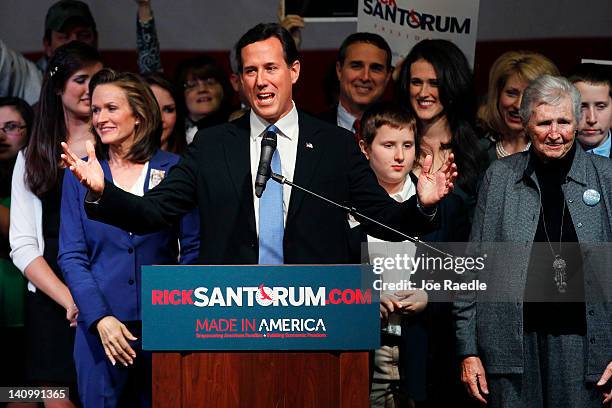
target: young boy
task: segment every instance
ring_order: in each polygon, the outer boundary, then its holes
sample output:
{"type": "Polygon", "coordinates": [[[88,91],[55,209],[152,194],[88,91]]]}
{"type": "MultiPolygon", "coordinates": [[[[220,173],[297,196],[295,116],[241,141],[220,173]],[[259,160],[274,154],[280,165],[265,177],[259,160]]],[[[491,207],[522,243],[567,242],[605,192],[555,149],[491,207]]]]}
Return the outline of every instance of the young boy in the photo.
{"type": "MultiPolygon", "coordinates": [[[[380,298],[380,311],[382,323],[381,340],[381,348],[375,350],[373,380],[370,396],[371,407],[387,407],[414,406],[414,399],[421,399],[424,395],[424,370],[417,373],[411,372],[420,380],[404,384],[404,365],[400,376],[400,347],[403,353],[407,351],[402,343],[407,333],[402,336],[402,330],[418,330],[423,334],[419,338],[426,339],[423,325],[417,324],[406,325],[408,321],[417,322],[421,320],[411,317],[423,311],[427,304],[427,294],[423,291],[390,291],[382,290],[380,298]]],[[[412,114],[392,104],[381,104],[374,106],[365,112],[361,120],[360,148],[368,160],[380,184],[392,198],[399,202],[406,201],[416,193],[416,183],[412,181],[409,174],[412,169],[417,152],[416,133],[416,120],[412,114]]],[[[369,258],[377,256],[393,257],[398,253],[415,254],[416,248],[411,242],[387,243],[367,235],[369,258]]],[[[410,279],[410,271],[386,269],[380,277],[383,282],[392,283],[410,279]]],[[[425,367],[426,341],[409,351],[420,355],[421,363],[416,365],[425,367]]],[[[416,361],[412,357],[411,366],[416,361]]]]}
{"type": "Polygon", "coordinates": [[[585,63],[577,66],[568,79],[579,89],[581,96],[581,107],[582,115],[578,126],[577,139],[587,152],[611,158],[611,138],[610,127],[612,127],[612,67],[589,63],[585,63]]]}
{"type": "MultiPolygon", "coordinates": [[[[453,338],[453,324],[448,303],[433,303],[428,306],[428,296],[423,290],[389,291],[382,290],[380,310],[382,322],[381,348],[375,351],[370,403],[372,407],[415,407],[415,401],[426,401],[431,406],[449,406],[454,400],[460,403],[466,398],[456,374],[453,338]],[[437,372],[428,382],[427,371],[437,372]]],[[[407,200],[416,193],[417,178],[410,172],[419,153],[419,140],[415,116],[394,104],[379,104],[371,107],[362,115],[360,146],[380,184],[392,198],[400,202],[407,200]]],[[[467,212],[462,200],[452,193],[438,204],[439,229],[420,238],[425,241],[450,242],[467,241],[469,230],[467,212]]],[[[397,253],[413,255],[417,252],[412,242],[386,243],[368,236],[368,250],[370,259],[376,256],[393,256],[397,253]]],[[[404,279],[410,279],[410,272],[403,270],[385,270],[381,276],[382,282],[398,282],[404,279]]],[[[416,280],[414,274],[411,280],[416,280]]]]}

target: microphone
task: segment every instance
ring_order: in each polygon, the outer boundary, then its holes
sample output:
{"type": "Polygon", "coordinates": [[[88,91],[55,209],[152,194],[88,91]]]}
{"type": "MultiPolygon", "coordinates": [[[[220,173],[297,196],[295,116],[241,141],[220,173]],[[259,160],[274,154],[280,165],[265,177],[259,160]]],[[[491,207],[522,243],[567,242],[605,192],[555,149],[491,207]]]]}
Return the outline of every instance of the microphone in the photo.
{"type": "Polygon", "coordinates": [[[255,180],[255,194],[259,199],[262,196],[271,173],[271,160],[277,145],[277,136],[275,132],[271,131],[267,131],[262,137],[260,159],[255,180]]]}

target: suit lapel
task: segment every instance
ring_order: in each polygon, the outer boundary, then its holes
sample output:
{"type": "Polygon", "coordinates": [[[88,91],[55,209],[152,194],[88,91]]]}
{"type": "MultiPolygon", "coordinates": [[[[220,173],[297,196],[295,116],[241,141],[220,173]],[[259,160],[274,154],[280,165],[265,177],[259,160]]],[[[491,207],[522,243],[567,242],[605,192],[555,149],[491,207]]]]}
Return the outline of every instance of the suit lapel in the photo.
{"type": "Polygon", "coordinates": [[[249,115],[244,115],[233,123],[236,126],[229,126],[228,138],[227,143],[223,143],[223,148],[228,171],[237,195],[242,198],[245,174],[251,176],[250,157],[250,143],[249,139],[250,135],[249,119],[249,115]]]}
{"type": "Polygon", "coordinates": [[[227,140],[223,144],[223,149],[227,166],[227,171],[230,177],[234,189],[239,200],[244,202],[243,204],[247,206],[249,229],[256,232],[253,198],[252,181],[250,157],[250,128],[249,115],[245,114],[240,118],[228,124],[228,131],[227,140]]]}
{"type": "MultiPolygon", "coordinates": [[[[99,161],[101,166],[106,180],[108,180],[114,183],[111,170],[109,165],[108,160],[104,159],[99,161]]],[[[127,245],[132,244],[131,239],[129,233],[125,230],[117,228],[117,239],[121,242],[127,245]]]]}
{"type": "Polygon", "coordinates": [[[100,160],[101,167],[102,167],[105,178],[110,181],[114,183],[112,175],[109,164],[108,165],[108,160],[100,160]]]}
{"type": "MultiPolygon", "coordinates": [[[[151,174],[152,171],[163,172],[163,177],[166,176],[169,168],[170,160],[169,161],[170,156],[164,153],[159,149],[150,159],[146,175],[144,186],[144,190],[145,194],[150,188],[151,174]]],[[[158,180],[157,183],[161,181],[162,180],[158,180]]]]}
{"type": "MultiPolygon", "coordinates": [[[[307,119],[301,111],[298,111],[299,130],[294,177],[294,182],[298,185],[308,188],[310,185],[323,152],[323,146],[320,139],[321,135],[319,128],[315,126],[313,121],[307,119]]],[[[297,189],[292,189],[287,219],[287,225],[298,211],[305,194],[297,189]]]]}

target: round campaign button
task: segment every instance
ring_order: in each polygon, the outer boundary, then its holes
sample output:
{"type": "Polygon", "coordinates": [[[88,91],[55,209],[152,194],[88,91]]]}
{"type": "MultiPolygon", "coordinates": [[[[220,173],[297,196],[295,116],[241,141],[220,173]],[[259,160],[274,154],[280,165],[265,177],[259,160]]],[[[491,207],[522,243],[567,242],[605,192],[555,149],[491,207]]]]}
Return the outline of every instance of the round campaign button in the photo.
{"type": "Polygon", "coordinates": [[[586,205],[590,206],[594,206],[598,204],[600,200],[601,197],[599,192],[593,189],[587,189],[583,194],[583,200],[586,205]]]}

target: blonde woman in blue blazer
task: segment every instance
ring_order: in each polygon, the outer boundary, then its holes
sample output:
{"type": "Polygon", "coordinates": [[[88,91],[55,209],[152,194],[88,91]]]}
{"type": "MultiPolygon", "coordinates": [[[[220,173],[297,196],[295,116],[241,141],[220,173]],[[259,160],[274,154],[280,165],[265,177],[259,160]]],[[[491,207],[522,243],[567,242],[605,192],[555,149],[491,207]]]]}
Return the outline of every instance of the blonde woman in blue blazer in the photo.
{"type": "MultiPolygon", "coordinates": [[[[86,407],[129,406],[149,406],[151,385],[150,355],[143,353],[141,348],[140,303],[141,266],[153,264],[187,264],[196,262],[199,249],[199,222],[196,215],[187,215],[173,227],[152,234],[138,235],[88,219],[83,206],[87,191],[73,175],[67,173],[64,180],[61,215],[59,263],[69,288],[79,309],[78,322],[74,353],[80,398],[86,407]]],[[[93,77],[89,88],[92,101],[92,124],[97,140],[96,153],[92,144],[88,144],[88,153],[92,159],[95,154],[100,161],[106,178],[124,190],[140,196],[155,187],[178,161],[178,156],[159,150],[159,140],[161,132],[161,118],[155,98],[145,82],[136,75],[104,69],[93,77]]]]}

